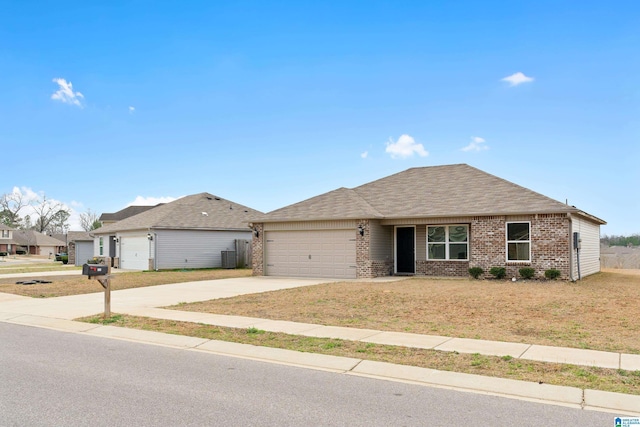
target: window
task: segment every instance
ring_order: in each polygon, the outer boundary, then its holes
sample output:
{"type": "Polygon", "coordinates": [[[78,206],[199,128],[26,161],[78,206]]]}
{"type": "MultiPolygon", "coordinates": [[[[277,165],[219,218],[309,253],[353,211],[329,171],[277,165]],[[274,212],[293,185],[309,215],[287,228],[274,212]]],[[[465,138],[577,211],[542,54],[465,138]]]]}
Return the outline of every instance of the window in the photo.
{"type": "Polygon", "coordinates": [[[103,254],[103,237],[100,237],[99,240],[99,255],[102,256],[103,254]]]}
{"type": "Polygon", "coordinates": [[[430,260],[468,260],[468,225],[447,225],[445,226],[431,226],[427,227],[427,246],[428,244],[427,257],[430,260]]]}
{"type": "Polygon", "coordinates": [[[2,238],[8,238],[10,237],[9,230],[2,230],[2,238]]]}
{"type": "Polygon", "coordinates": [[[506,224],[507,244],[507,261],[530,261],[530,249],[531,245],[530,236],[530,222],[513,222],[506,224]]]}

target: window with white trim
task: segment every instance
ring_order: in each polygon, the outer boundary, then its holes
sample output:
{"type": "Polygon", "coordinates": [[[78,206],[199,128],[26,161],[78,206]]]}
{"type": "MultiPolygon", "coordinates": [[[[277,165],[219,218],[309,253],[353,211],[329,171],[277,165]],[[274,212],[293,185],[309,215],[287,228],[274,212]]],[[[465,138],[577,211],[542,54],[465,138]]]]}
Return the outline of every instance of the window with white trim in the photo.
{"type": "Polygon", "coordinates": [[[530,222],[510,222],[506,224],[507,261],[522,261],[529,262],[531,259],[531,255],[530,222]]]}
{"type": "Polygon", "coordinates": [[[427,226],[427,260],[468,260],[469,247],[468,238],[469,230],[468,225],[445,225],[441,226],[427,226]]]}
{"type": "Polygon", "coordinates": [[[2,230],[2,238],[10,238],[10,231],[8,230],[2,230]]]}
{"type": "Polygon", "coordinates": [[[104,244],[103,246],[104,240],[103,242],[103,237],[100,237],[99,240],[99,255],[102,256],[103,254],[103,250],[104,244]]]}

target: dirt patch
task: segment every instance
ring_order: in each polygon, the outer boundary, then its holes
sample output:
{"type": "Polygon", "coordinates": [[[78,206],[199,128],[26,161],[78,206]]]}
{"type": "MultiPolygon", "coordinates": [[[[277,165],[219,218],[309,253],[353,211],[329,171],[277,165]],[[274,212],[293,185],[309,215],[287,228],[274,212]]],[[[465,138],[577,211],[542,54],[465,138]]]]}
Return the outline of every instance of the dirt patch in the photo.
{"type": "MultiPolygon", "coordinates": [[[[85,276],[47,276],[44,272],[42,276],[27,278],[10,278],[0,279],[0,292],[41,298],[83,294],[101,292],[103,288],[96,280],[90,280],[85,276]],[[33,279],[50,281],[53,283],[25,285],[16,284],[17,281],[25,281],[33,279]]],[[[251,276],[251,269],[207,269],[205,270],[167,271],[159,271],[120,273],[114,274],[111,283],[112,290],[116,290],[151,286],[174,283],[251,276]]]]}
{"type": "Polygon", "coordinates": [[[487,280],[415,278],[397,282],[342,282],[215,300],[171,307],[178,310],[245,316],[329,325],[512,342],[519,342],[640,354],[640,274],[623,270],[613,270],[593,275],[575,283],[560,281],[538,282],[518,282],[487,280]]]}

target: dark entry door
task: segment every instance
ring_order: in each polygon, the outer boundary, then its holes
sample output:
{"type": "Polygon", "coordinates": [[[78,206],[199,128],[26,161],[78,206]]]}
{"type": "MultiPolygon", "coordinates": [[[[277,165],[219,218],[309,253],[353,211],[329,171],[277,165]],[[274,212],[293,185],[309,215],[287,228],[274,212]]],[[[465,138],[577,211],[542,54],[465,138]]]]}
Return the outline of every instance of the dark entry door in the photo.
{"type": "Polygon", "coordinates": [[[396,273],[415,274],[415,232],[413,227],[398,227],[396,230],[396,273]]]}

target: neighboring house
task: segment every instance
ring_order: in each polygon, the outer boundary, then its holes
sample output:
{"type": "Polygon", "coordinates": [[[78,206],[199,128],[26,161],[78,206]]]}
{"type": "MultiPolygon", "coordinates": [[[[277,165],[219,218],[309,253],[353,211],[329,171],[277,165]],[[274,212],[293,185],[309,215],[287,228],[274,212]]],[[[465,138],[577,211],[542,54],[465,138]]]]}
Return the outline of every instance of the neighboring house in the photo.
{"type": "Polygon", "coordinates": [[[111,256],[117,268],[137,270],[152,270],[186,268],[209,268],[222,266],[222,251],[235,250],[237,240],[250,242],[252,233],[248,225],[249,218],[253,218],[263,213],[207,193],[201,193],[181,198],[92,231],[94,239],[94,256],[99,257],[111,256]]]}
{"type": "Polygon", "coordinates": [[[73,265],[79,266],[85,263],[93,257],[94,240],[90,233],[91,232],[77,231],[68,231],[67,236],[68,262],[73,265]]]}
{"type": "Polygon", "coordinates": [[[15,254],[15,243],[13,239],[13,234],[15,230],[7,225],[0,223],[0,252],[10,254],[15,254]]]}
{"type": "Polygon", "coordinates": [[[33,230],[13,230],[13,239],[17,247],[13,250],[23,250],[32,255],[52,256],[56,253],[63,251],[66,246],[66,242],[33,230]]]}
{"type": "Polygon", "coordinates": [[[341,188],[254,218],[251,225],[254,231],[253,248],[253,275],[347,278],[369,278],[392,275],[467,276],[469,267],[482,267],[487,275],[491,267],[506,267],[508,277],[517,277],[519,268],[532,267],[539,278],[548,269],[558,269],[564,279],[574,279],[598,272],[600,268],[599,230],[604,221],[582,211],[467,165],[453,165],[413,168],[351,189],[341,188]],[[578,233],[580,249],[573,248],[573,233],[578,233]]]}
{"type": "Polygon", "coordinates": [[[104,213],[99,217],[99,221],[104,225],[109,225],[127,218],[149,210],[162,205],[162,204],[151,206],[140,206],[136,205],[127,207],[117,212],[113,213],[104,213]]]}

